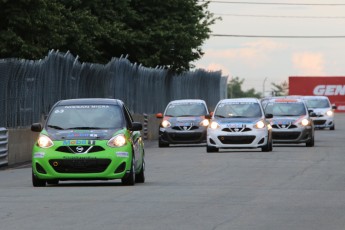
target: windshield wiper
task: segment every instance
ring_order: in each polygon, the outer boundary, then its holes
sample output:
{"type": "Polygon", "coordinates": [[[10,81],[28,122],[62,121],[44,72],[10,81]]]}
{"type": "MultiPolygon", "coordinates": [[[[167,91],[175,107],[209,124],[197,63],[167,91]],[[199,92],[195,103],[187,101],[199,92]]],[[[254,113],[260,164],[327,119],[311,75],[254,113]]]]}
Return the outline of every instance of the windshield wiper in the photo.
{"type": "Polygon", "coordinates": [[[61,130],[63,130],[65,129],[59,126],[53,125],[48,125],[49,129],[50,128],[61,130]]]}
{"type": "Polygon", "coordinates": [[[280,114],[275,116],[299,116],[301,115],[297,115],[287,114],[281,114],[283,115],[280,114]]]}
{"type": "Polygon", "coordinates": [[[103,129],[99,127],[70,127],[72,128],[67,128],[68,130],[73,129],[87,130],[92,129],[103,129]]]}

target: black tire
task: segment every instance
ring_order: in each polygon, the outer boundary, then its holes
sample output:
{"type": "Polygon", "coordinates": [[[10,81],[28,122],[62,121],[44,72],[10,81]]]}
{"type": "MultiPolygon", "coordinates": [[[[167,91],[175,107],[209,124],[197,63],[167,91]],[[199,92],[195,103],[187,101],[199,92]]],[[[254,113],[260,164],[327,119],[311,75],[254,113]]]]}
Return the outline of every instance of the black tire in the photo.
{"type": "Polygon", "coordinates": [[[48,180],[45,182],[49,185],[58,185],[59,184],[59,180],[55,179],[51,179],[53,180],[48,180]]]}
{"type": "Polygon", "coordinates": [[[169,147],[169,143],[166,143],[159,140],[159,146],[160,148],[169,147]]]}
{"type": "Polygon", "coordinates": [[[268,136],[267,144],[261,148],[262,152],[269,152],[273,150],[273,144],[272,135],[271,137],[270,132],[268,136]]]}
{"type": "Polygon", "coordinates": [[[32,185],[35,187],[45,187],[46,185],[46,180],[43,180],[36,177],[32,171],[32,185]]]}
{"type": "Polygon", "coordinates": [[[335,130],[335,125],[334,125],[330,127],[330,130],[335,130]]]}
{"type": "Polygon", "coordinates": [[[273,151],[273,143],[272,138],[270,142],[270,147],[269,151],[273,151]]]}
{"type": "Polygon", "coordinates": [[[124,176],[125,177],[121,179],[123,185],[129,186],[133,186],[135,183],[135,174],[134,163],[134,159],[133,157],[131,164],[131,168],[129,173],[124,176]]]}
{"type": "Polygon", "coordinates": [[[219,152],[219,149],[215,147],[211,146],[208,146],[207,144],[206,150],[208,153],[215,152],[219,152]]]}
{"type": "Polygon", "coordinates": [[[261,148],[262,152],[269,152],[271,148],[270,146],[270,142],[268,140],[267,144],[262,147],[261,148]]]}
{"type": "Polygon", "coordinates": [[[135,182],[138,183],[144,183],[145,181],[145,163],[144,158],[143,160],[140,172],[137,174],[136,174],[135,178],[135,182]]]}
{"type": "Polygon", "coordinates": [[[306,142],[306,147],[313,147],[314,145],[314,135],[310,140],[306,142]]]}

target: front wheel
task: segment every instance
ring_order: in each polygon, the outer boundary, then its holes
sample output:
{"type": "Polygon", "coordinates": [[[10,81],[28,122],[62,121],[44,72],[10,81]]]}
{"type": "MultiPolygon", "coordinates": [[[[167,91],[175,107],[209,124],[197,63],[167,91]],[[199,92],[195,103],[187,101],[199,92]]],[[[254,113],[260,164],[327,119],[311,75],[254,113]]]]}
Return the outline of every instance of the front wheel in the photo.
{"type": "Polygon", "coordinates": [[[138,183],[144,183],[145,181],[145,173],[144,175],[145,167],[145,162],[143,158],[142,165],[140,172],[137,174],[136,174],[135,178],[135,182],[138,183]]]}
{"type": "Polygon", "coordinates": [[[32,171],[32,183],[34,187],[45,187],[46,185],[46,180],[39,179],[37,176],[36,177],[32,171]]]}
{"type": "Polygon", "coordinates": [[[169,143],[166,143],[159,140],[159,146],[160,148],[169,147],[169,143]]]}
{"type": "Polygon", "coordinates": [[[267,144],[261,148],[262,150],[262,152],[269,152],[273,150],[273,143],[271,138],[269,138],[267,144]]]}
{"type": "Polygon", "coordinates": [[[208,153],[213,152],[219,152],[219,149],[215,147],[207,145],[206,149],[208,153]]]}
{"type": "Polygon", "coordinates": [[[314,145],[314,135],[310,140],[306,142],[306,147],[313,147],[314,145]]]}
{"type": "Polygon", "coordinates": [[[131,168],[129,173],[124,176],[125,177],[121,179],[123,185],[126,185],[131,186],[135,184],[135,174],[134,163],[134,159],[133,157],[131,164],[131,168]]]}
{"type": "Polygon", "coordinates": [[[335,125],[334,125],[330,127],[330,130],[335,130],[335,125]]]}

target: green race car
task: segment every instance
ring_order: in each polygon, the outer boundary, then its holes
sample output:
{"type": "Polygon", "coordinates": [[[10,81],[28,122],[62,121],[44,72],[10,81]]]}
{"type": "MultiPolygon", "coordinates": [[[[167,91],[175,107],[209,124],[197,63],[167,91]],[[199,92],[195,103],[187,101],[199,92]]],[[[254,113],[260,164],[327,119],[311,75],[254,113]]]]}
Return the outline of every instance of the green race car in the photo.
{"type": "Polygon", "coordinates": [[[93,98],[95,99],[79,99],[61,100],[54,105],[51,110],[44,125],[37,123],[31,125],[31,131],[40,132],[37,142],[34,144],[32,158],[32,180],[33,186],[38,187],[44,186],[47,184],[57,184],[61,181],[66,180],[102,180],[121,179],[123,185],[133,185],[136,183],[143,183],[145,179],[144,145],[140,131],[142,127],[141,123],[134,122],[130,112],[121,100],[113,99],[93,98]]]}

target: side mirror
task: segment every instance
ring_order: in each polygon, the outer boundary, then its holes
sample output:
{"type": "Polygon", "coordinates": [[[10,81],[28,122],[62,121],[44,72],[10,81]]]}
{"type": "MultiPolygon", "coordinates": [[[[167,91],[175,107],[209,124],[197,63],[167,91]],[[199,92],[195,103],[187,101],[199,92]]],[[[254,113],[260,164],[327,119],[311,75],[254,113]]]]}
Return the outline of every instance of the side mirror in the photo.
{"type": "Polygon", "coordinates": [[[138,131],[142,130],[142,124],[139,122],[132,122],[131,127],[128,129],[131,131],[138,131]]]}
{"type": "Polygon", "coordinates": [[[266,114],[265,113],[265,118],[269,119],[272,118],[273,118],[273,114],[268,114],[270,113],[266,114]]]}
{"type": "Polygon", "coordinates": [[[309,114],[315,111],[311,110],[308,110],[308,112],[309,114]]]}
{"type": "Polygon", "coordinates": [[[33,123],[31,126],[31,131],[36,132],[41,132],[43,128],[41,124],[42,123],[33,123]]]}
{"type": "Polygon", "coordinates": [[[333,104],[332,109],[336,110],[334,109],[337,109],[337,107],[338,106],[334,105],[333,104]]]}
{"type": "Polygon", "coordinates": [[[311,112],[309,113],[310,117],[317,117],[316,113],[315,112],[311,112]]]}
{"type": "Polygon", "coordinates": [[[161,113],[157,113],[156,116],[156,118],[163,118],[163,114],[161,113]]]}

